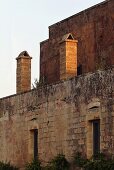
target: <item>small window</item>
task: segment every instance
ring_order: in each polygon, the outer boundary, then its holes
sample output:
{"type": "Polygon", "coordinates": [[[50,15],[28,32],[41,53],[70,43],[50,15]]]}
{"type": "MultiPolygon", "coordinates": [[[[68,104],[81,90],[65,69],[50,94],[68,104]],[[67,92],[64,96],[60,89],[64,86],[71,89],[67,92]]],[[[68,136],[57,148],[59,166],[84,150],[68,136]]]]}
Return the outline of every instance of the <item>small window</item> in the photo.
{"type": "Polygon", "coordinates": [[[35,129],[33,130],[34,134],[34,159],[37,159],[38,157],[38,129],[35,129]]]}
{"type": "Polygon", "coordinates": [[[93,154],[97,159],[97,155],[100,151],[100,120],[94,120],[93,122],[92,120],[93,126],[93,154]]]}
{"type": "Polygon", "coordinates": [[[80,64],[77,68],[77,75],[81,75],[82,73],[82,65],[80,64]]]}
{"type": "Polygon", "coordinates": [[[38,157],[38,129],[34,129],[30,130],[31,134],[30,132],[31,136],[31,141],[30,139],[31,143],[31,148],[32,158],[37,159],[38,157]]]}

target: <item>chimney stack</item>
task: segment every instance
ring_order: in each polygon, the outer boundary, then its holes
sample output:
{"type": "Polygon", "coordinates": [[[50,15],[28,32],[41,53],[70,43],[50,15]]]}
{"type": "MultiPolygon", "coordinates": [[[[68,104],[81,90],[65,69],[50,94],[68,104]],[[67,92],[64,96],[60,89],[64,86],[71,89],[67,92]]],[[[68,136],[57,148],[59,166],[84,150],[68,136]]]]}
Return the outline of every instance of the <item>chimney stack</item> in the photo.
{"type": "Polygon", "coordinates": [[[28,91],[31,89],[31,61],[32,57],[30,57],[27,51],[23,51],[23,53],[22,51],[16,59],[17,61],[16,79],[16,92],[19,93],[23,92],[28,91]]]}
{"type": "Polygon", "coordinates": [[[73,77],[77,75],[77,45],[78,41],[76,39],[75,41],[71,33],[64,35],[61,42],[60,43],[60,80],[69,78],[73,77]]]}

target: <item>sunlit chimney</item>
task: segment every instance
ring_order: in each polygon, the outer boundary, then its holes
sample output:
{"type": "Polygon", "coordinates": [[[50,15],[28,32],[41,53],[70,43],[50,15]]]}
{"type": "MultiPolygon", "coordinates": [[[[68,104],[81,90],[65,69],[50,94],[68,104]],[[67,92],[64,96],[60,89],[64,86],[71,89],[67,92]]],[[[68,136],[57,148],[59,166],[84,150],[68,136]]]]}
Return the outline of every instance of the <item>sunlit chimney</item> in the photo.
{"type": "Polygon", "coordinates": [[[65,79],[76,76],[77,74],[77,45],[78,41],[76,39],[75,41],[71,33],[64,35],[61,42],[60,43],[60,77],[61,81],[63,79],[65,79]]]}
{"type": "Polygon", "coordinates": [[[28,91],[31,89],[31,61],[32,57],[30,57],[27,51],[23,51],[23,53],[22,51],[16,59],[17,61],[16,79],[16,92],[19,93],[23,92],[28,91]]]}

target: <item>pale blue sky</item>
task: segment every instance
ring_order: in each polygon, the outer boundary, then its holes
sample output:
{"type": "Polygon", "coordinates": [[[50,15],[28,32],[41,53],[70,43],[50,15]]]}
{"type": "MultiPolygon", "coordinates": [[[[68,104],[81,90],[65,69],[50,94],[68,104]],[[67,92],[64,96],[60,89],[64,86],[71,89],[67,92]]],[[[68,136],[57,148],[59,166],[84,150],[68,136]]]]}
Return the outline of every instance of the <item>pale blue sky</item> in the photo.
{"type": "Polygon", "coordinates": [[[39,43],[44,40],[48,38],[48,26],[79,12],[89,7],[98,3],[102,2],[104,0],[0,0],[0,56],[1,54],[0,59],[1,59],[0,64],[0,97],[2,97],[10,95],[16,93],[16,62],[15,58],[18,56],[21,51],[26,50],[27,50],[29,54],[33,57],[32,62],[32,82],[34,82],[34,78],[38,78],[39,72],[39,63],[38,65],[40,51],[39,50],[39,43]]]}

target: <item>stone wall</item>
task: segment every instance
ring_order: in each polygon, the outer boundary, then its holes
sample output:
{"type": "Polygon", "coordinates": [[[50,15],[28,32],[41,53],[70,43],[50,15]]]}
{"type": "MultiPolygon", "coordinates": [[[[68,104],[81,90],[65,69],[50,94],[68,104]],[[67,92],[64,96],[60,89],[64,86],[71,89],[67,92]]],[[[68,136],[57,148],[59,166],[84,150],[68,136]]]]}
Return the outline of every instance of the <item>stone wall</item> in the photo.
{"type": "Polygon", "coordinates": [[[91,137],[92,128],[89,121],[93,120],[100,119],[100,125],[101,129],[100,134],[101,141],[100,146],[102,151],[107,152],[113,152],[114,148],[114,66],[111,69],[103,71],[98,71],[95,73],[90,73],[60,82],[56,84],[50,85],[46,85],[36,90],[32,90],[28,92],[0,99],[0,160],[9,161],[14,164],[20,167],[24,167],[25,163],[33,158],[33,151],[32,140],[33,142],[32,130],[38,128],[38,151],[40,159],[45,163],[55,156],[58,153],[64,153],[69,160],[71,160],[74,153],[78,151],[89,157],[92,153],[92,148],[91,137]]]}
{"type": "Polygon", "coordinates": [[[72,33],[73,36],[75,40],[78,40],[77,65],[82,64],[82,69],[83,73],[92,72],[93,72],[98,69],[108,68],[110,65],[114,65],[114,59],[113,61],[114,53],[114,45],[113,41],[114,37],[114,25],[113,27],[114,19],[114,1],[112,0],[107,0],[95,6],[81,12],[68,18],[53,25],[49,27],[49,38],[48,40],[41,43],[41,67],[40,71],[41,73],[41,77],[44,76],[46,77],[46,82],[51,83],[60,80],[60,55],[59,51],[60,47],[60,42],[62,38],[65,34],[72,33]]]}

